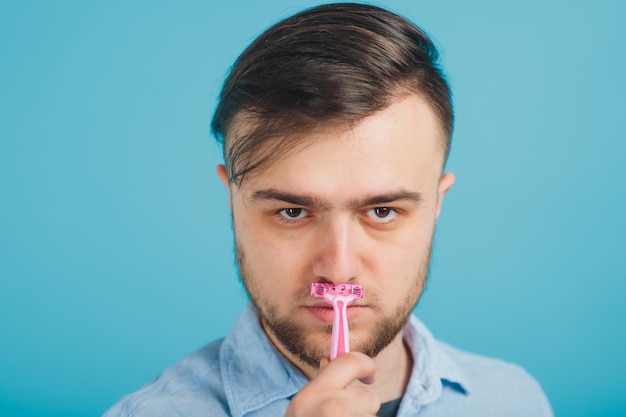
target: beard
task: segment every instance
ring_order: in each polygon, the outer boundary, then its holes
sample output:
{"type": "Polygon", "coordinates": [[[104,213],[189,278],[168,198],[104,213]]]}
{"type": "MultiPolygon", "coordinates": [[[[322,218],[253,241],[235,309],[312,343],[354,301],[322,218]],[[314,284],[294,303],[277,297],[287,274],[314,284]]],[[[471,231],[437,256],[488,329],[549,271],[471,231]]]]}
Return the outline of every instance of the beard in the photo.
{"type": "MultiPolygon", "coordinates": [[[[297,322],[291,314],[283,315],[279,314],[276,307],[266,298],[261,296],[250,268],[246,263],[245,254],[242,248],[235,242],[237,265],[240,278],[250,299],[256,310],[263,328],[272,335],[285,350],[305,364],[315,368],[319,367],[321,359],[329,357],[330,346],[331,324],[327,325],[322,338],[318,337],[311,341],[310,329],[297,322]]],[[[374,321],[358,324],[354,322],[349,323],[349,330],[355,330],[366,325],[371,329],[365,336],[355,337],[352,333],[350,343],[353,351],[361,352],[373,358],[389,345],[404,328],[424,289],[429,272],[432,252],[432,238],[419,269],[415,272],[413,289],[407,291],[407,295],[391,314],[380,316],[374,321]]],[[[299,302],[311,298],[310,288],[303,288],[303,291],[295,295],[294,299],[299,302]]],[[[366,289],[366,293],[371,305],[378,305],[379,297],[366,289]]]]}

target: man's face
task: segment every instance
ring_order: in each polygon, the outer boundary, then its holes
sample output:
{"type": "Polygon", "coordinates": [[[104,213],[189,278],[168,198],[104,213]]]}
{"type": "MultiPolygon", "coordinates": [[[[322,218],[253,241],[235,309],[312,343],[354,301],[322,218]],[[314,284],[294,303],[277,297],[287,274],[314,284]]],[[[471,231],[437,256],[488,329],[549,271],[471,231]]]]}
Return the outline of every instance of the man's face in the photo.
{"type": "MultiPolygon", "coordinates": [[[[263,328],[278,348],[292,360],[316,366],[321,358],[329,356],[333,308],[320,298],[310,297],[310,287],[313,282],[351,283],[364,285],[365,297],[348,307],[351,348],[374,356],[398,335],[422,292],[426,278],[434,229],[443,196],[455,180],[452,174],[441,175],[443,159],[441,130],[434,114],[426,102],[416,95],[409,95],[351,128],[316,134],[306,145],[288,154],[261,171],[248,176],[240,186],[229,185],[237,252],[241,275],[250,297],[259,312],[263,328]]],[[[224,167],[217,169],[223,181],[227,183],[224,167]]]]}

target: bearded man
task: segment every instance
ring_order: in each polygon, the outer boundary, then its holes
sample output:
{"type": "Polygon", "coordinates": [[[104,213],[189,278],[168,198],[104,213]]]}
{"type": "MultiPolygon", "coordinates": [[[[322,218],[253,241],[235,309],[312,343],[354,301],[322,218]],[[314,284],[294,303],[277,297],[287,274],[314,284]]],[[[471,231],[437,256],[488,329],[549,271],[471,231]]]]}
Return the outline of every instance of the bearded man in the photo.
{"type": "Polygon", "coordinates": [[[450,90],[438,62],[437,50],[423,31],[405,19],[382,8],[358,4],[330,4],[303,11],[269,28],[240,55],[226,80],[212,122],[213,132],[223,145],[225,163],[216,169],[229,194],[239,274],[251,301],[227,337],[214,342],[169,368],[150,384],[119,402],[105,416],[416,416],[552,416],[551,409],[541,388],[531,376],[515,365],[463,352],[437,340],[412,313],[423,291],[428,274],[433,236],[444,197],[454,183],[454,174],[444,171],[454,124],[450,90]],[[329,361],[333,306],[309,295],[312,283],[363,285],[366,294],[346,308],[351,350],[329,361]]]}

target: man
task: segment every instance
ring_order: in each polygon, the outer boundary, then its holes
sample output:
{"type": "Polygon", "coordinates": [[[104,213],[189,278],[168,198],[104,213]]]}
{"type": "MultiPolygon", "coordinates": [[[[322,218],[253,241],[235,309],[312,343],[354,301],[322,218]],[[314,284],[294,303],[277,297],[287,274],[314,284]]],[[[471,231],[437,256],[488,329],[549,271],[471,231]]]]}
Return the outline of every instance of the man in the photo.
{"type": "Polygon", "coordinates": [[[106,416],[414,416],[551,416],[550,406],[537,382],[517,366],[459,351],[434,339],[424,325],[411,315],[426,283],[435,224],[445,195],[454,183],[454,175],[444,171],[454,121],[449,88],[438,66],[435,46],[419,28],[387,10],[361,4],[334,4],[310,9],[276,24],[253,42],[239,57],[225,83],[212,125],[215,135],[223,141],[225,162],[216,169],[229,194],[239,271],[251,302],[228,336],[183,359],[137,393],[128,396],[110,410],[106,416]],[[347,308],[352,351],[329,361],[333,307],[309,293],[313,282],[363,285],[366,294],[347,308]]]}

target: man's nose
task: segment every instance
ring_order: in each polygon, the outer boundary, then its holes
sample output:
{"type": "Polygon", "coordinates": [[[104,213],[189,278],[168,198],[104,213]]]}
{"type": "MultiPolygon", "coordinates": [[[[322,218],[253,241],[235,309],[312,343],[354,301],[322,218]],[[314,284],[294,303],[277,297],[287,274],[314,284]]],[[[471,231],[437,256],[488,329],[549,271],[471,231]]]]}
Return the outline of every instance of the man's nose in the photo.
{"type": "Polygon", "coordinates": [[[317,256],[314,263],[313,272],[318,279],[323,279],[335,283],[346,283],[358,277],[362,271],[362,263],[361,252],[362,238],[358,220],[345,216],[346,217],[331,218],[325,220],[318,231],[316,252],[317,256]]]}

